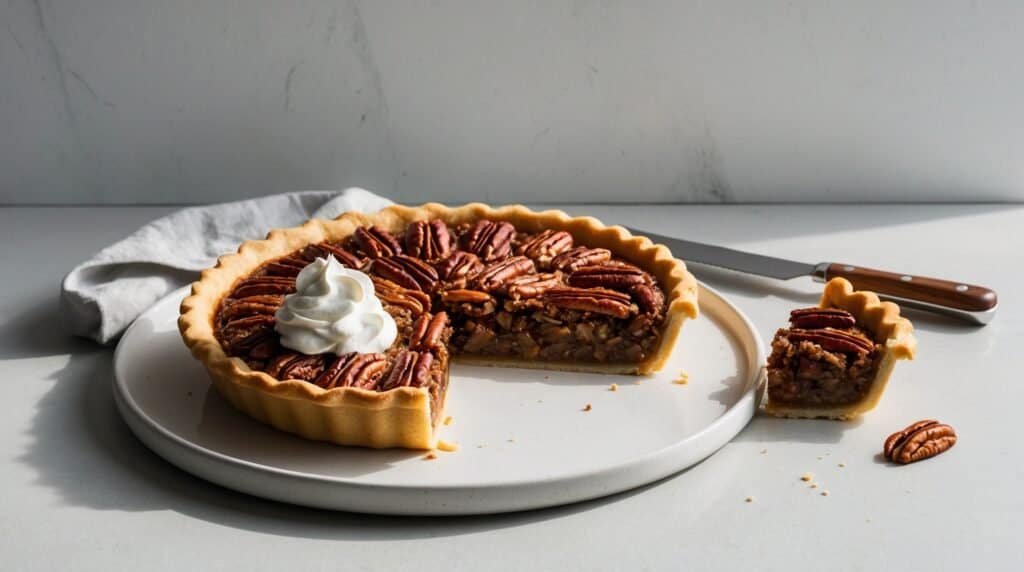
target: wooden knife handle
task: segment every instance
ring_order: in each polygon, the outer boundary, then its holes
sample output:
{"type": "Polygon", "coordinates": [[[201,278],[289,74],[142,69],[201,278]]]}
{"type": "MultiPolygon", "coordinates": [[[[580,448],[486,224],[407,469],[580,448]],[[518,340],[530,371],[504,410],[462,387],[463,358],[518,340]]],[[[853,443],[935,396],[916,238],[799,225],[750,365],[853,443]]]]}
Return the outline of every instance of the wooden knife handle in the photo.
{"type": "MultiPolygon", "coordinates": [[[[893,273],[841,263],[829,263],[824,270],[823,278],[827,280],[836,277],[843,277],[850,281],[855,289],[872,291],[900,301],[910,301],[927,306],[947,308],[958,311],[974,313],[979,312],[990,313],[997,305],[997,296],[995,292],[985,287],[933,278],[893,273]]],[[[977,317],[972,315],[971,319],[977,321],[977,317]]]]}

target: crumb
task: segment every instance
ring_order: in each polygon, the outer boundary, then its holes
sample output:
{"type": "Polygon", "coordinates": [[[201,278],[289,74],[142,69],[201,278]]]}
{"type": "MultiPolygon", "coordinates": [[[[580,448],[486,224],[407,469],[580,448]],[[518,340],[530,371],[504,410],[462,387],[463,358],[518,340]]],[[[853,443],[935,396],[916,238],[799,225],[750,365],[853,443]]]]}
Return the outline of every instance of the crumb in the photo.
{"type": "Polygon", "coordinates": [[[433,460],[437,459],[437,455],[432,452],[427,454],[422,458],[425,460],[433,460]]]}
{"type": "Polygon", "coordinates": [[[746,503],[751,503],[754,501],[754,497],[752,496],[748,496],[745,500],[746,503]]]}
{"type": "Polygon", "coordinates": [[[811,483],[809,486],[810,488],[815,489],[819,486],[818,485],[817,483],[811,483]]]}
{"type": "Polygon", "coordinates": [[[507,439],[507,442],[512,443],[516,442],[514,438],[509,438],[511,439],[507,439]]]}
{"type": "Polygon", "coordinates": [[[817,459],[819,460],[823,460],[823,456],[818,456],[817,459]]]}
{"type": "Polygon", "coordinates": [[[550,376],[549,375],[545,375],[544,378],[545,380],[549,380],[550,378],[550,376]]]}
{"type": "Polygon", "coordinates": [[[829,496],[829,492],[828,490],[824,490],[820,493],[821,495],[822,496],[829,496]]]}
{"type": "Polygon", "coordinates": [[[458,444],[442,440],[438,440],[437,445],[437,449],[441,451],[448,452],[453,452],[458,450],[458,444]]]}
{"type": "Polygon", "coordinates": [[[813,478],[813,473],[809,472],[805,473],[800,477],[802,481],[807,482],[811,481],[813,478]]]}
{"type": "Polygon", "coordinates": [[[618,390],[618,385],[614,383],[612,383],[609,388],[609,390],[614,392],[618,390]]]}
{"type": "Polygon", "coordinates": [[[448,416],[444,419],[443,423],[446,427],[451,425],[453,421],[453,417],[452,416],[448,416]]]}
{"type": "Polygon", "coordinates": [[[686,385],[689,380],[689,374],[685,370],[681,370],[680,375],[671,382],[679,385],[686,385]]]}
{"type": "Polygon", "coordinates": [[[581,411],[588,412],[592,410],[592,405],[589,403],[587,403],[581,411]]]}
{"type": "Polygon", "coordinates": [[[761,453],[762,455],[767,453],[767,449],[763,449],[760,451],[760,455],[761,453]]]}
{"type": "Polygon", "coordinates": [[[838,463],[838,467],[843,468],[847,467],[845,466],[847,465],[843,462],[839,462],[841,463],[838,463]]]}

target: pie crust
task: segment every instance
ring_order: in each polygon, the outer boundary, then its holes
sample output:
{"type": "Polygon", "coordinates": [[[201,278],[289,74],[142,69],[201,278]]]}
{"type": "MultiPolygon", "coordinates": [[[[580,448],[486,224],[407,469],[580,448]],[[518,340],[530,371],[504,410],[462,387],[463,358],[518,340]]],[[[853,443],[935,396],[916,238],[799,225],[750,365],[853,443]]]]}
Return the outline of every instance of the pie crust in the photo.
{"type": "Polygon", "coordinates": [[[299,227],[271,231],[265,240],[246,241],[235,253],[220,257],[215,267],[203,271],[199,280],[192,285],[191,295],[182,302],[178,329],[194,357],[205,366],[217,390],[241,411],[276,428],[310,439],[378,448],[399,447],[426,449],[436,446],[433,421],[444,417],[439,411],[433,417],[427,388],[400,387],[383,392],[350,387],[338,387],[326,390],[303,380],[278,380],[264,372],[253,370],[240,358],[228,356],[215,335],[214,321],[220,302],[238,281],[255,271],[263,263],[317,242],[346,240],[359,227],[376,226],[392,232],[405,228],[413,221],[439,219],[452,226],[484,219],[509,222],[520,231],[535,233],[546,229],[565,230],[580,244],[609,249],[616,256],[634,264],[653,275],[665,293],[666,310],[660,346],[640,363],[558,363],[472,356],[472,362],[491,365],[611,373],[648,374],[659,370],[669,358],[684,320],[698,316],[697,283],[682,261],[673,258],[668,249],[616,226],[606,226],[593,217],[572,217],[558,210],[535,212],[518,205],[496,208],[476,203],[450,208],[435,202],[416,207],[393,205],[374,214],[347,213],[333,220],[311,220],[299,227]]]}
{"type": "Polygon", "coordinates": [[[821,407],[798,406],[776,403],[766,398],[765,412],[778,417],[799,418],[824,418],[840,420],[854,419],[874,408],[881,397],[897,360],[914,359],[916,351],[916,340],[911,322],[900,315],[900,306],[890,302],[882,302],[875,293],[868,291],[854,291],[852,284],[844,278],[833,278],[826,284],[819,304],[819,308],[836,308],[845,310],[854,316],[858,325],[873,333],[875,343],[881,346],[882,352],[878,358],[876,373],[865,394],[859,401],[848,405],[821,407]]]}

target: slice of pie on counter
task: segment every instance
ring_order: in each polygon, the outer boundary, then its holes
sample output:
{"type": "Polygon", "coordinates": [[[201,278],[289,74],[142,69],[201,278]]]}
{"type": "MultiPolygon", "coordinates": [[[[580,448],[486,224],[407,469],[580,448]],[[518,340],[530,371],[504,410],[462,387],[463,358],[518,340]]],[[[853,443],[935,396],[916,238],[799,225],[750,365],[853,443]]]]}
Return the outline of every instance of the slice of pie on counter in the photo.
{"type": "Polygon", "coordinates": [[[332,221],[313,220],[298,228],[272,231],[265,240],[249,241],[204,272],[182,304],[179,325],[184,341],[207,369],[216,387],[235,407],[257,419],[306,438],[373,447],[431,448],[444,407],[450,358],[497,366],[642,375],[658,371],[667,361],[684,320],[697,316],[697,284],[691,273],[666,248],[588,217],[571,217],[560,211],[533,212],[519,205],[495,209],[478,203],[450,209],[436,203],[418,207],[392,206],[372,215],[347,213],[332,221]]]}
{"type": "Polygon", "coordinates": [[[849,281],[837,277],[826,284],[818,307],[793,310],[790,315],[790,326],[777,330],[772,345],[772,352],[768,359],[766,412],[779,417],[806,418],[853,419],[874,408],[880,399],[897,360],[913,359],[917,347],[911,322],[900,316],[900,309],[896,304],[880,301],[876,293],[854,290],[849,281]]]}

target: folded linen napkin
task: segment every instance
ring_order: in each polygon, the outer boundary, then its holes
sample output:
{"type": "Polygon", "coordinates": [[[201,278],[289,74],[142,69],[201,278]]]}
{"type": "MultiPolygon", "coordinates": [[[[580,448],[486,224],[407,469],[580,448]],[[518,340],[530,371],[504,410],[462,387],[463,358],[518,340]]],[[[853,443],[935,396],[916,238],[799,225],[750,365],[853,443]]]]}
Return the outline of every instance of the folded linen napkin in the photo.
{"type": "Polygon", "coordinates": [[[235,251],[242,241],[263,238],[270,229],[297,226],[310,218],[333,218],[347,211],[374,212],[393,203],[389,200],[357,187],[341,191],[313,191],[282,194],[235,202],[187,208],[151,222],[124,239],[107,247],[70,271],[62,283],[61,302],[66,320],[73,334],[90,338],[102,344],[108,344],[116,340],[134,319],[165,295],[197,279],[201,270],[213,265],[219,255],[235,251]]]}

